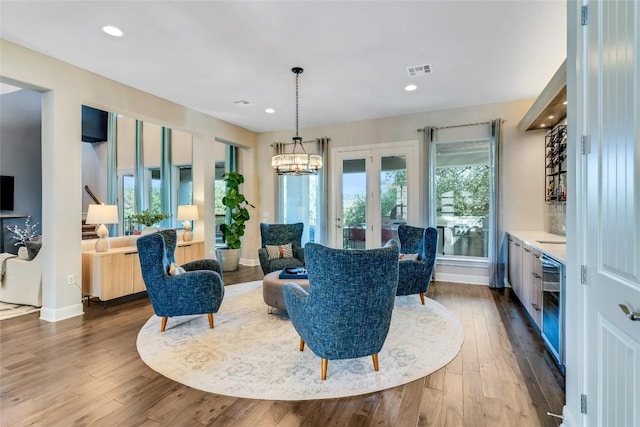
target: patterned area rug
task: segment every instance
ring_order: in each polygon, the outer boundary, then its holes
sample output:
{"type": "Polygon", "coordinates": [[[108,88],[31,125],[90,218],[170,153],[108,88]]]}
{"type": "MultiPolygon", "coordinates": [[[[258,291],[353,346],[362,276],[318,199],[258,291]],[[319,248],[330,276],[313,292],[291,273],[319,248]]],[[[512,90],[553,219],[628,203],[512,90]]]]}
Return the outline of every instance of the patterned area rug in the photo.
{"type": "Polygon", "coordinates": [[[206,315],[169,318],[165,333],[160,333],[160,317],[152,316],[138,334],[137,347],[142,360],[154,370],[169,378],[194,388],[218,394],[246,398],[272,400],[304,400],[343,397],[368,393],[402,385],[427,375],[444,366],[456,356],[463,342],[463,329],[457,317],[437,302],[427,298],[426,306],[421,306],[419,296],[397,297],[388,337],[379,356],[380,372],[374,372],[371,357],[346,360],[329,360],[326,382],[320,379],[320,359],[306,346],[304,353],[298,350],[299,338],[285,312],[270,315],[262,297],[261,280],[227,287],[222,305],[215,316],[215,329],[209,329],[206,315]]]}
{"type": "Polygon", "coordinates": [[[0,320],[4,320],[28,314],[35,312],[39,312],[40,308],[28,305],[13,304],[9,303],[0,302],[0,320]]]}

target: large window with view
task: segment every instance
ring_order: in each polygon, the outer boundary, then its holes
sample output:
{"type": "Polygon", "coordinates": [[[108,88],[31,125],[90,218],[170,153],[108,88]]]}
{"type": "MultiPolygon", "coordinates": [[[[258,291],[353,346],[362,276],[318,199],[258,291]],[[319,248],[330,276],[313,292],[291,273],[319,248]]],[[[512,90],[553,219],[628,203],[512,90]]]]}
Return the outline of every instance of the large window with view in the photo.
{"type": "Polygon", "coordinates": [[[442,142],[433,142],[431,153],[431,223],[437,226],[440,242],[438,254],[448,256],[487,258],[489,253],[490,219],[494,211],[492,145],[489,139],[477,140],[442,142]]]}
{"type": "Polygon", "coordinates": [[[290,224],[300,222],[304,224],[303,234],[301,243],[303,245],[308,242],[320,242],[320,237],[318,217],[320,200],[319,199],[320,189],[319,191],[320,176],[314,175],[292,176],[282,175],[277,177],[279,189],[279,202],[277,218],[277,222],[290,224]]]}

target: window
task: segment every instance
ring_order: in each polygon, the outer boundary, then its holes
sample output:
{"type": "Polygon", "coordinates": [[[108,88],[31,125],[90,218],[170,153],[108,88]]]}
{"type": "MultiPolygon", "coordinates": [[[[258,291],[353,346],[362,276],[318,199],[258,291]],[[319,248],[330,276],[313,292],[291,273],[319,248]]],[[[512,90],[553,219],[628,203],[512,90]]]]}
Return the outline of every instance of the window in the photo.
{"type": "Polygon", "coordinates": [[[439,250],[440,255],[488,258],[488,249],[490,216],[493,211],[493,169],[491,140],[477,140],[432,143],[431,160],[431,223],[437,226],[441,243],[439,250]]]}
{"type": "Polygon", "coordinates": [[[293,176],[278,176],[279,198],[278,206],[279,212],[277,218],[278,223],[288,223],[288,224],[300,222],[304,223],[304,229],[301,243],[303,245],[307,242],[318,242],[320,235],[318,228],[319,199],[320,192],[319,187],[320,177],[317,175],[293,176]]]}
{"type": "Polygon", "coordinates": [[[215,179],[214,183],[215,189],[214,209],[215,215],[215,226],[216,244],[223,244],[223,237],[220,229],[220,225],[225,223],[226,217],[226,207],[223,205],[222,200],[226,192],[226,187],[223,179],[223,175],[225,172],[225,162],[215,162],[215,179]]]}

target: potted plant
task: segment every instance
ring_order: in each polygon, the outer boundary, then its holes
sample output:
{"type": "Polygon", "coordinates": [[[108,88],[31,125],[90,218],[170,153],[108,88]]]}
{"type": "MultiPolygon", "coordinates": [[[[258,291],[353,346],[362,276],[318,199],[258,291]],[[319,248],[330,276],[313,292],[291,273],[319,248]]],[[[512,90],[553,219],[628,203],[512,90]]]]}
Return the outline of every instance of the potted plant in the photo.
{"type": "Polygon", "coordinates": [[[241,243],[240,239],[245,233],[245,224],[250,218],[248,207],[256,208],[246,200],[244,195],[240,192],[239,187],[244,181],[243,175],[237,172],[231,172],[223,174],[223,179],[226,185],[226,192],[222,200],[223,205],[230,211],[230,223],[220,224],[220,230],[222,234],[223,240],[226,244],[226,248],[221,248],[216,251],[217,257],[221,264],[223,271],[232,271],[238,268],[241,251],[241,243]]]}
{"type": "MultiPolygon", "coordinates": [[[[148,228],[149,228],[163,220],[169,218],[169,215],[161,212],[153,211],[147,209],[141,212],[133,214],[126,218],[135,224],[141,224],[148,228]]],[[[153,229],[150,230],[153,231],[153,229]]]]}

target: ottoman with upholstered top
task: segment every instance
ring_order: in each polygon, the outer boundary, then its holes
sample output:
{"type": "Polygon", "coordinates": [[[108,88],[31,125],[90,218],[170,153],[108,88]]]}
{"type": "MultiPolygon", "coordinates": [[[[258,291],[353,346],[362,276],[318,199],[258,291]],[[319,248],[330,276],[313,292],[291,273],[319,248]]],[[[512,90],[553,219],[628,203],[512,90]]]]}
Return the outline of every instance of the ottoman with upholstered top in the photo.
{"type": "Polygon", "coordinates": [[[280,279],[279,276],[282,270],[278,270],[265,275],[263,279],[263,298],[265,303],[270,307],[276,308],[282,310],[286,310],[283,294],[283,284],[287,282],[291,282],[299,284],[303,288],[308,291],[309,289],[309,283],[308,278],[302,279],[293,279],[289,278],[285,279],[280,279]]]}

